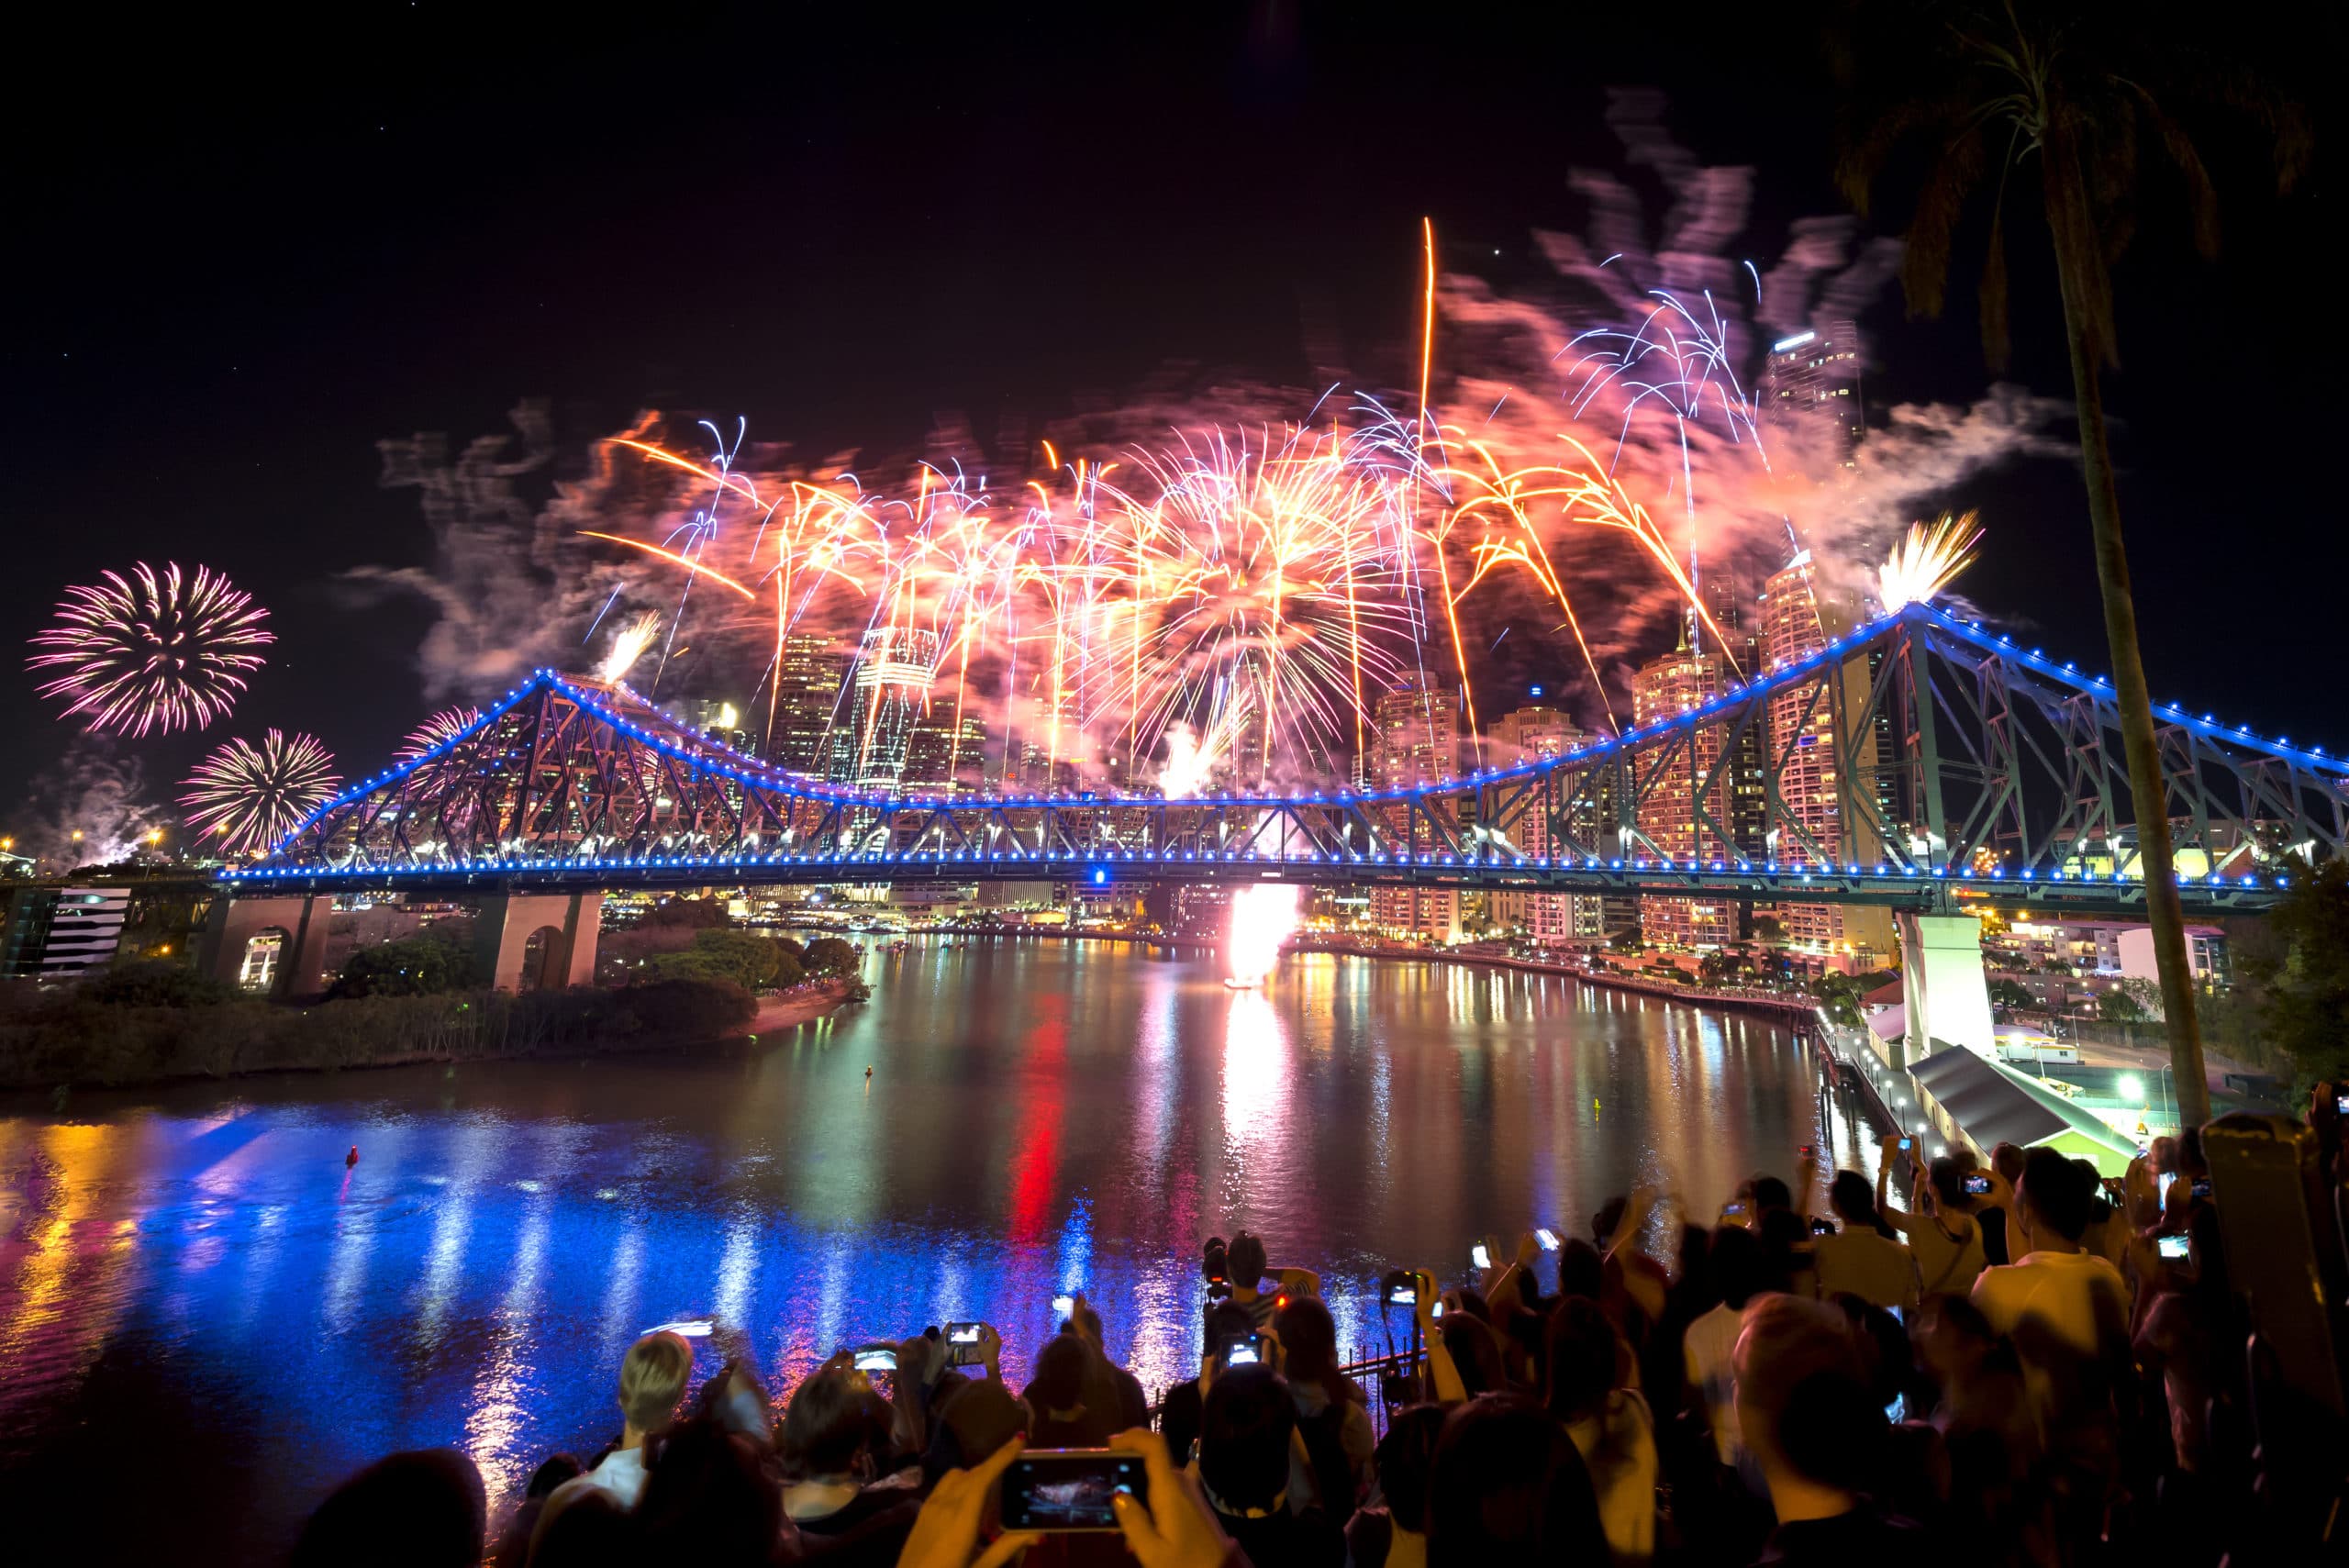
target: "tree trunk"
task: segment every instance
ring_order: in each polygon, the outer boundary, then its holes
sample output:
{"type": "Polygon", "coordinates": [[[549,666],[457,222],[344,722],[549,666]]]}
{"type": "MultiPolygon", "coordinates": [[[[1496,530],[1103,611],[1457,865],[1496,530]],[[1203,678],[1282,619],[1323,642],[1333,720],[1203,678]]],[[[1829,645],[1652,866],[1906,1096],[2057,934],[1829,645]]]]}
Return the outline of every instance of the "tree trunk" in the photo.
{"type": "Polygon", "coordinates": [[[2046,198],[2065,312],[2092,537],[2146,898],[2181,1125],[2199,1126],[2210,1118],[2210,1100],[2181,900],[2175,873],[2165,787],[2138,642],[2134,608],[2100,391],[2100,371],[2105,345],[2097,340],[2088,270],[2104,265],[2077,161],[2067,139],[2051,139],[2043,165],[2046,198]]]}

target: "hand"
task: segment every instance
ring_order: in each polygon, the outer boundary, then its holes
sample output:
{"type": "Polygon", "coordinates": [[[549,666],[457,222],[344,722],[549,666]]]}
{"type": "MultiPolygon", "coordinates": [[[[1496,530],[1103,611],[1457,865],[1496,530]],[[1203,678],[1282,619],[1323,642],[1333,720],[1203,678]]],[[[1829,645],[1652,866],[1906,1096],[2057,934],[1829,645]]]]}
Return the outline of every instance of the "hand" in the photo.
{"type": "Polygon", "coordinates": [[[1432,1330],[1435,1288],[1432,1275],[1429,1272],[1415,1270],[1412,1274],[1414,1284],[1414,1316],[1422,1327],[1423,1333],[1432,1330]]]}
{"type": "Polygon", "coordinates": [[[979,1330],[978,1343],[982,1363],[990,1378],[1000,1381],[1000,1369],[1001,1341],[999,1334],[993,1326],[982,1324],[979,1330]]]}
{"type": "Polygon", "coordinates": [[[1514,1262],[1519,1268],[1531,1270],[1538,1262],[1542,1253],[1538,1239],[1531,1230],[1521,1234],[1515,1248],[1514,1262]]]}
{"type": "Polygon", "coordinates": [[[1128,1549],[1145,1568],[1219,1568],[1230,1545],[1191,1476],[1174,1470],[1162,1437],[1138,1429],[1121,1433],[1111,1439],[1110,1447],[1141,1454],[1144,1462],[1151,1502],[1149,1506],[1120,1493],[1111,1504],[1128,1549]]]}
{"type": "Polygon", "coordinates": [[[1043,1539],[1040,1533],[1004,1534],[974,1557],[986,1503],[1005,1470],[1023,1448],[1023,1440],[1015,1438],[971,1470],[949,1470],[922,1506],[897,1562],[899,1568],[998,1568],[1043,1539]]]}

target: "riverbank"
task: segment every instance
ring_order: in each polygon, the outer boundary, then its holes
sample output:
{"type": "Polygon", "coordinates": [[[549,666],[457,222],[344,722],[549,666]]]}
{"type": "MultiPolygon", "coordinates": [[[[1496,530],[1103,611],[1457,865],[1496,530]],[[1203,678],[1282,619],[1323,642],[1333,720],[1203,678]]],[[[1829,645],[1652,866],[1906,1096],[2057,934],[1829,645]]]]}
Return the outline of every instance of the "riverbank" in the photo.
{"type": "Polygon", "coordinates": [[[1291,943],[1286,951],[1319,952],[1397,962],[1418,962],[1508,970],[1580,981],[1598,986],[1640,994],[1694,1006],[1758,1011],[1784,1021],[1809,1019],[1818,1008],[1816,999],[1802,995],[1726,991],[1652,981],[1609,970],[1522,959],[1508,955],[1432,949],[1367,947],[1354,943],[1307,939],[1291,943]]]}
{"type": "MultiPolygon", "coordinates": [[[[0,993],[0,1090],[146,1086],[185,1079],[222,1078],[255,1073],[707,1048],[752,1033],[762,1009],[750,994],[725,981],[671,980],[618,988],[511,993],[470,990],[419,996],[364,996],[296,1006],[233,995],[192,999],[171,1005],[99,1001],[75,990],[41,991],[12,986],[0,993]]],[[[829,1011],[845,998],[848,982],[828,982],[824,993],[780,998],[796,1023],[829,1011]]]]}
{"type": "Polygon", "coordinates": [[[796,1027],[832,1014],[848,1000],[853,981],[839,979],[809,982],[789,990],[758,996],[756,1012],[751,1021],[751,1039],[796,1027]]]}

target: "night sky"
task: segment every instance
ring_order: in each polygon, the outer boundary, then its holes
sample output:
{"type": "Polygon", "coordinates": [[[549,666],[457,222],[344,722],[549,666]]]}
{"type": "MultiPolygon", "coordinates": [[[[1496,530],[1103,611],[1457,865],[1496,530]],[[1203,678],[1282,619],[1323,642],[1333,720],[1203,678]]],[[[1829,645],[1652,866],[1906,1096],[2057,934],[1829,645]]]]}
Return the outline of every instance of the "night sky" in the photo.
{"type": "MultiPolygon", "coordinates": [[[[1419,217],[1433,216],[1450,263],[1510,280],[1535,229],[1581,227],[1567,170],[1620,161],[1601,117],[1608,86],[1662,88],[1674,132],[1709,163],[1752,162],[1760,172],[1751,254],[1776,256],[1788,218],[1842,209],[1831,185],[1835,99],[1820,39],[1753,6],[1709,27],[1679,8],[1606,26],[1577,6],[1504,24],[1447,8],[1152,6],[1183,21],[1117,21],[1111,8],[920,20],[910,8],[504,12],[427,1],[242,22],[210,9],[168,28],[68,8],[19,33],[6,138],[12,236],[0,512],[12,547],[0,602],[17,647],[67,584],[148,557],[223,568],[270,606],[281,641],[235,718],[207,733],[135,748],[161,785],[223,736],[277,725],[320,733],[350,773],[372,771],[426,710],[415,656],[429,612],[409,601],[354,609],[340,573],[429,559],[415,494],[380,489],[377,439],[421,431],[495,434],[521,398],[549,399],[567,465],[643,407],[718,417],[807,450],[910,450],[938,421],[961,418],[984,438],[1121,397],[1177,364],[1302,385],[1335,350],[1357,380],[1397,388],[1411,381],[1419,217]]],[[[2107,381],[2154,695],[2332,748],[2349,747],[2339,684],[2340,504],[2332,479],[2344,402],[2327,324],[2337,266],[2321,123],[2319,164],[2292,198],[2269,195],[2254,144],[2223,145],[2225,254],[2205,266],[2176,227],[2149,223],[2120,272],[2122,372],[2107,381]]],[[[2036,460],[1947,499],[1985,507],[1992,548],[1965,584],[1976,601],[2054,654],[2106,668],[2083,500],[2071,465],[2036,460]]],[[[1943,323],[1907,323],[1897,287],[1865,318],[1868,403],[1975,397],[1988,383],[1964,286],[1943,323]]],[[[2069,383],[2043,234],[2018,226],[2015,381],[2062,396],[2069,383]]],[[[72,739],[21,674],[0,684],[2,804],[72,739]]]]}

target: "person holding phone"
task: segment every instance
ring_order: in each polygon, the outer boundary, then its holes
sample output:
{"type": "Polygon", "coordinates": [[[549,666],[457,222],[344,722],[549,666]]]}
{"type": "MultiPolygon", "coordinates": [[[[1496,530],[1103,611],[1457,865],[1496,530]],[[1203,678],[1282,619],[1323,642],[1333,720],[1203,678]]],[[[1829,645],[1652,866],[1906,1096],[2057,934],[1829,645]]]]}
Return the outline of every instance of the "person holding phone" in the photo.
{"type": "Polygon", "coordinates": [[[1237,1367],[1215,1376],[1205,1398],[1197,1472],[1205,1497],[1221,1529],[1254,1563],[1295,1564],[1299,1568],[1341,1568],[1346,1557],[1343,1533],[1321,1509],[1308,1507],[1303,1513],[1290,1509],[1291,1452],[1296,1435],[1296,1410],[1286,1382],[1268,1365],[1237,1367]]]}
{"type": "Polygon", "coordinates": [[[1223,1346],[1253,1339],[1257,1333],[1249,1309],[1226,1301],[1212,1305],[1206,1316],[1203,1327],[1200,1375],[1197,1378],[1174,1385],[1166,1391],[1160,1407],[1159,1430],[1178,1463],[1189,1463],[1199,1432],[1205,1392],[1219,1370],[1223,1346]]]}
{"type": "Polygon", "coordinates": [[[1971,1299],[1999,1333],[2011,1335],[2028,1321],[2078,1356],[2097,1358],[2118,1342],[2125,1347],[2131,1307],[2128,1288],[2110,1262],[2084,1251],[2080,1241],[2090,1222],[2096,1183],[2070,1160],[2050,1148],[2034,1148],[2027,1157],[2016,1193],[2016,1227],[2030,1250],[2012,1263],[1986,1269],[1975,1284],[1971,1299]]]}
{"type": "Polygon", "coordinates": [[[551,1494],[542,1516],[550,1516],[579,1493],[591,1489],[605,1492],[622,1510],[635,1507],[646,1485],[646,1450],[648,1442],[669,1429],[692,1376],[695,1355],[686,1339],[671,1330],[656,1330],[640,1337],[624,1355],[618,1377],[618,1404],[624,1418],[620,1438],[592,1469],[568,1481],[551,1494]]]}
{"type": "Polygon", "coordinates": [[[1975,1281],[1987,1263],[1979,1223],[1966,1211],[1964,1162],[1949,1155],[1937,1156],[1929,1164],[1911,1162],[1916,1174],[1906,1211],[1885,1202],[1899,1134],[1887,1136],[1876,1184],[1876,1209],[1887,1224],[1903,1236],[1913,1257],[1920,1298],[1942,1294],[1970,1295],[1975,1281]]]}
{"type": "Polygon", "coordinates": [[[855,1371],[852,1351],[837,1354],[796,1387],[786,1407],[778,1447],[788,1481],[783,1496],[784,1514],[806,1534],[841,1536],[880,1513],[909,1500],[915,1495],[906,1486],[878,1485],[889,1451],[894,1412],[864,1374],[855,1371]]]}

